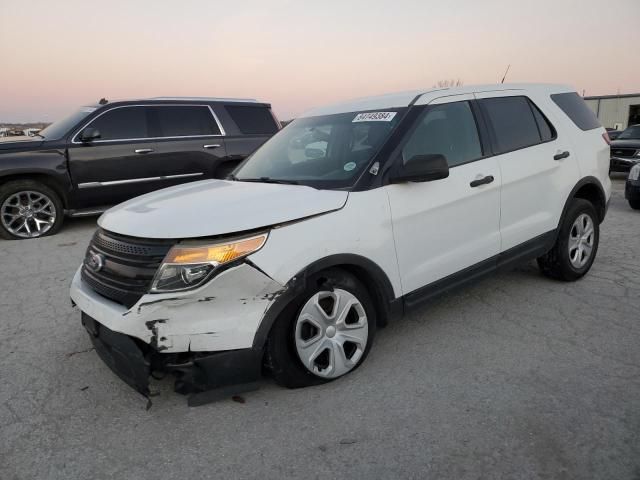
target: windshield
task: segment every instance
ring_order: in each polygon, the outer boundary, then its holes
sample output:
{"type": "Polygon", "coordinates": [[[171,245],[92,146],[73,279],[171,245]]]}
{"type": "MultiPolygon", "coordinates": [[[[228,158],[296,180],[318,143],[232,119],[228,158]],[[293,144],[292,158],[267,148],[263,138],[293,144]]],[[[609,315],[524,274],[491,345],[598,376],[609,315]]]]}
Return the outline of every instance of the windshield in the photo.
{"type": "Polygon", "coordinates": [[[339,188],[351,185],[367,166],[398,124],[405,109],[389,109],[383,112],[355,112],[297,119],[269,140],[242,164],[235,173],[235,179],[242,181],[266,181],[303,184],[318,188],[339,188]]]}
{"type": "Polygon", "coordinates": [[[56,140],[61,138],[67,134],[74,126],[91,113],[96,110],[96,107],[91,107],[85,106],[71,114],[53,123],[39,132],[39,135],[50,140],[56,140]]]}
{"type": "Polygon", "coordinates": [[[617,138],[618,139],[640,139],[640,125],[636,125],[636,126],[629,127],[622,132],[617,138]]]}

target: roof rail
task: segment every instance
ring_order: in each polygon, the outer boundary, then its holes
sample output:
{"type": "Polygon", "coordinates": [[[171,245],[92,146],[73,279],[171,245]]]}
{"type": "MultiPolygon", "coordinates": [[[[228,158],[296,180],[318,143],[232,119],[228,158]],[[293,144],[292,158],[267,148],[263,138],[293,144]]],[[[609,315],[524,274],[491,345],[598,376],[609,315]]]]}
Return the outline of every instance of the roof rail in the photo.
{"type": "Polygon", "coordinates": [[[149,100],[173,100],[204,101],[210,101],[233,102],[246,102],[257,103],[257,99],[243,98],[233,98],[211,97],[154,97],[149,100]]]}

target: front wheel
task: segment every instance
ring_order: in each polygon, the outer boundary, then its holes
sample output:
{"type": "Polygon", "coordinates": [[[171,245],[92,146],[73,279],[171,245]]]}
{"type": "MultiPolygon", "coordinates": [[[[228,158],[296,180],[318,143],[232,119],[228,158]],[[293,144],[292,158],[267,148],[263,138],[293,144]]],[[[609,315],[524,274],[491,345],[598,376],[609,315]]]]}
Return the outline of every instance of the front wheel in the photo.
{"type": "Polygon", "coordinates": [[[274,325],[267,344],[267,360],[276,382],[285,387],[296,388],[324,383],[338,378],[356,369],[364,360],[370,349],[376,330],[376,310],[367,289],[357,278],[340,269],[330,269],[308,278],[308,288],[287,306],[274,325]]]}
{"type": "Polygon", "coordinates": [[[7,239],[21,239],[34,238],[52,234],[59,230],[63,220],[63,205],[59,197],[53,189],[39,182],[31,180],[15,180],[0,186],[0,237],[7,239]]]}
{"type": "Polygon", "coordinates": [[[591,267],[595,258],[599,243],[599,225],[597,213],[592,203],[583,199],[574,199],[570,205],[558,233],[558,237],[554,246],[548,253],[537,259],[539,267],[544,274],[550,277],[566,281],[574,281],[585,275],[591,267]]]}

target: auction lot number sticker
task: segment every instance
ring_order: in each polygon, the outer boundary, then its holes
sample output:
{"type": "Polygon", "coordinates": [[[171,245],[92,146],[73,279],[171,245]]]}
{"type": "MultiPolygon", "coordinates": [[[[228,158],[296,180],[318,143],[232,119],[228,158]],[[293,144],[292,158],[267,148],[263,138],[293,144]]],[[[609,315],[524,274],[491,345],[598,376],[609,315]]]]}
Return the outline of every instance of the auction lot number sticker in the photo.
{"type": "Polygon", "coordinates": [[[352,122],[353,123],[358,122],[377,121],[390,122],[395,116],[397,112],[368,112],[364,113],[360,113],[356,115],[352,122]]]}

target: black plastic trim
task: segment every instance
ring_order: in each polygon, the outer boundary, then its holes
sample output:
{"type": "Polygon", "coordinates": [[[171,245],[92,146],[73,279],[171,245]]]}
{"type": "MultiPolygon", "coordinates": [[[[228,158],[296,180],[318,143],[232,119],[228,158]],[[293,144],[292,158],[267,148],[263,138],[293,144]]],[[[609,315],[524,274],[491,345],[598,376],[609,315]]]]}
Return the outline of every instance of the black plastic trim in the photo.
{"type": "Polygon", "coordinates": [[[606,209],[607,202],[605,193],[601,183],[596,177],[591,176],[587,176],[578,181],[568,196],[562,211],[558,225],[558,229],[565,219],[566,213],[572,200],[574,199],[577,192],[583,187],[587,185],[593,185],[598,188],[600,199],[602,204],[602,208],[598,210],[598,206],[594,205],[600,218],[600,223],[602,223],[606,215],[607,207],[606,209]]]}
{"type": "MultiPolygon", "coordinates": [[[[265,344],[272,326],[285,307],[298,295],[306,289],[308,277],[314,274],[332,267],[341,267],[346,268],[355,267],[364,271],[374,283],[373,287],[378,291],[372,293],[373,299],[379,308],[380,320],[383,325],[392,316],[400,313],[402,306],[400,299],[396,299],[392,284],[382,268],[372,261],[359,255],[351,254],[336,254],[321,259],[311,264],[299,272],[288,282],[265,314],[254,338],[253,348],[262,348],[265,344]]],[[[366,285],[369,289],[372,285],[366,285]]]]}
{"type": "Polygon", "coordinates": [[[417,307],[437,296],[448,291],[474,282],[497,270],[507,270],[518,264],[538,257],[546,253],[553,247],[556,237],[556,230],[553,230],[499,254],[432,283],[407,294],[403,297],[405,310],[409,310],[417,307]]]}

